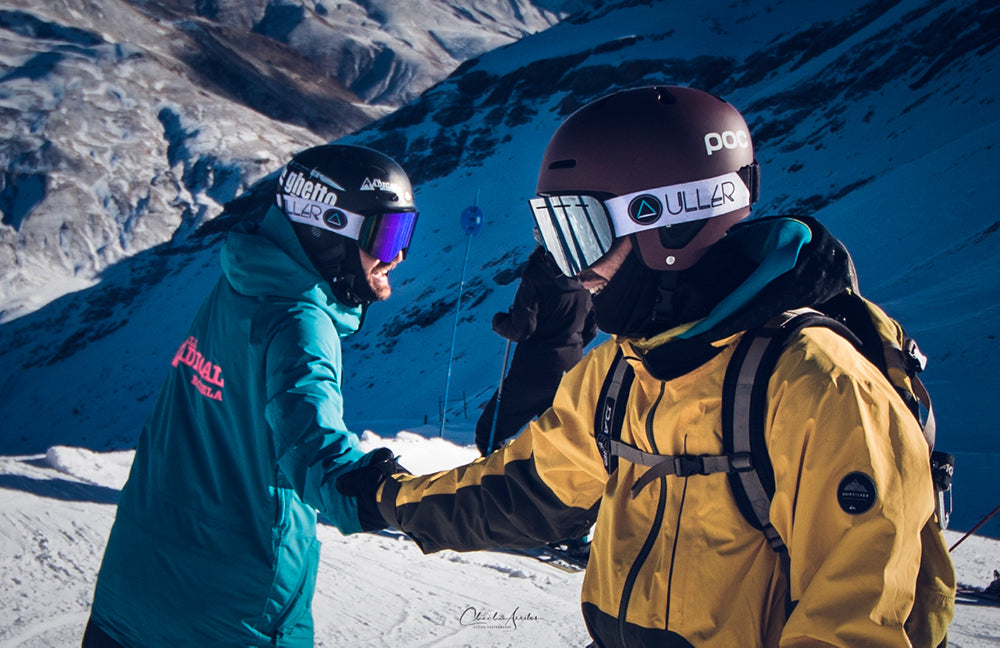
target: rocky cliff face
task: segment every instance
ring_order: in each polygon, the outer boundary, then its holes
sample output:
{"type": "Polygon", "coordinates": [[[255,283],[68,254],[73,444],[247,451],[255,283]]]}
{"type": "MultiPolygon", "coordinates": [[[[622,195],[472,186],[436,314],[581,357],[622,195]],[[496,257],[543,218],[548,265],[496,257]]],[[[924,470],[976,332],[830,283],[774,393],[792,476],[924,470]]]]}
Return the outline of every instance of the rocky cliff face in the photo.
{"type": "Polygon", "coordinates": [[[110,263],[192,230],[221,212],[222,206],[274,169],[294,151],[348,134],[408,101],[445,76],[466,59],[552,25],[568,3],[549,2],[550,9],[525,0],[413,0],[403,3],[384,0],[330,1],[234,0],[13,0],[0,9],[0,275],[0,300],[5,300],[7,318],[70,287],[85,285],[110,263]]]}

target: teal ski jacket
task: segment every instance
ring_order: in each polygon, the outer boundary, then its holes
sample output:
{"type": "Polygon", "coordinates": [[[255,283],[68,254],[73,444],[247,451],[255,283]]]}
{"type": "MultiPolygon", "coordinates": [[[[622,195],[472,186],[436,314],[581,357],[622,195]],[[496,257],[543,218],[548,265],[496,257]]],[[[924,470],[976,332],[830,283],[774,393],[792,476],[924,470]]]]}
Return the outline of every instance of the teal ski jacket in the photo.
{"type": "Polygon", "coordinates": [[[367,463],[356,436],[343,422],[341,338],[358,330],[363,311],[339,303],[302,250],[288,221],[274,206],[259,223],[243,223],[230,233],[221,252],[223,275],[201,307],[170,363],[168,374],[139,439],[129,478],[123,489],[96,586],[91,620],[123,646],[149,648],[187,646],[313,646],[311,606],[319,555],[315,530],[317,511],[346,534],[361,531],[355,500],[340,495],[334,487],[338,476],[367,463]]]}

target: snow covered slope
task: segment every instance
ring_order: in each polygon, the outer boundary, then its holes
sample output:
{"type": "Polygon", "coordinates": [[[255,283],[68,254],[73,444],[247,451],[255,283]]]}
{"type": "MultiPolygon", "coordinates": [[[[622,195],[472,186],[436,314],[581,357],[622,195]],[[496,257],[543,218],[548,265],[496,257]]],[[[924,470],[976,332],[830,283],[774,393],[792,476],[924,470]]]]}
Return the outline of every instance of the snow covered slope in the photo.
{"type": "MultiPolygon", "coordinates": [[[[425,556],[411,541],[395,533],[344,537],[331,526],[319,526],[319,538],[323,544],[314,605],[317,647],[487,647],[560,646],[581,648],[589,643],[578,605],[583,573],[569,573],[526,556],[503,552],[441,553],[425,556]]],[[[124,483],[133,452],[96,453],[76,448],[58,447],[39,455],[0,457],[0,569],[5,583],[0,588],[0,645],[4,648],[70,648],[79,646],[106,537],[113,519],[117,489],[124,483]]],[[[428,472],[461,464],[478,455],[474,447],[462,447],[433,437],[433,429],[417,429],[383,439],[368,433],[362,442],[367,447],[390,445],[414,471],[428,472]]],[[[961,603],[948,639],[955,648],[987,648],[1000,646],[1000,607],[961,603]]],[[[993,570],[1000,567],[1000,541],[974,536],[960,545],[953,554],[961,583],[981,587],[991,582],[993,570]]],[[[959,534],[948,532],[948,543],[955,543],[959,534]]]]}
{"type": "MultiPolygon", "coordinates": [[[[488,330],[493,312],[507,308],[516,286],[517,270],[532,246],[526,206],[545,142],[563,116],[586,101],[614,89],[648,83],[682,83],[714,90],[745,110],[765,173],[761,214],[808,211],[826,222],[854,251],[865,290],[904,322],[932,358],[926,376],[939,408],[940,447],[957,453],[955,529],[966,529],[997,504],[995,481],[1000,445],[993,434],[998,284],[996,216],[981,205],[996,176],[999,9],[975,0],[852,0],[840,2],[602,2],[560,25],[470,61],[427,93],[346,140],[382,147],[402,161],[417,179],[422,218],[410,259],[396,271],[394,300],[378,306],[345,351],[347,420],[368,445],[388,443],[418,473],[462,463],[474,456],[471,427],[497,379],[503,342],[488,330]],[[456,338],[457,349],[445,439],[436,438],[459,282],[467,251],[469,261],[456,338]],[[468,240],[459,228],[459,212],[475,200],[488,216],[484,232],[468,240]]],[[[283,122],[190,81],[179,62],[114,34],[124,28],[145,44],[187,33],[185,44],[223,42],[236,23],[258,25],[285,44],[297,42],[334,3],[307,2],[13,0],[0,9],[0,108],[13,120],[0,121],[0,155],[10,161],[0,184],[7,259],[28,273],[78,277],[10,298],[17,276],[3,275],[0,325],[0,647],[78,646],[103,548],[139,428],[188,321],[219,273],[216,254],[228,217],[212,220],[225,202],[232,217],[261,210],[268,190],[256,180],[276,171],[289,152],[324,139],[306,125],[283,122]],[[16,242],[31,235],[24,219],[53,223],[58,235],[36,262],[18,255],[16,242]],[[182,12],[196,6],[218,14],[179,20],[142,13],[152,5],[182,12]],[[279,13],[261,23],[266,6],[307,9],[301,22],[279,13]],[[43,184],[51,201],[51,211],[33,210],[43,184]],[[81,255],[60,268],[69,248],[81,255]],[[63,214],[88,215],[64,226],[63,214]],[[143,167],[144,154],[160,161],[143,167]]],[[[392,534],[345,538],[322,526],[323,556],[315,604],[319,646],[585,646],[578,601],[581,577],[522,556],[495,552],[422,556],[411,542],[392,534]]],[[[963,603],[951,635],[953,645],[966,648],[1000,646],[997,608],[963,603]]],[[[984,587],[1000,566],[999,542],[976,535],[953,553],[961,583],[984,587]]],[[[376,115],[360,105],[345,115],[346,133],[376,115]]],[[[485,25],[509,25],[474,14],[474,1],[448,4],[485,25]]],[[[381,24],[404,29],[407,15],[384,13],[381,24]]],[[[567,3],[534,2],[543,11],[563,11],[567,3]]],[[[982,530],[1000,538],[1000,521],[982,530]]],[[[290,51],[278,46],[256,62],[290,51]]]]}

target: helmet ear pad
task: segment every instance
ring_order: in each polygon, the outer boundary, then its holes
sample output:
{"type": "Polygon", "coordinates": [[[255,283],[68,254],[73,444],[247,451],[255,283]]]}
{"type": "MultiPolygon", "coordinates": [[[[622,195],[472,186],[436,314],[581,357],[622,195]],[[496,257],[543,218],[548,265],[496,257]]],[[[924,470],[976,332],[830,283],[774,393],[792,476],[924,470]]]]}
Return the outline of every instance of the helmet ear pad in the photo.
{"type": "Polygon", "coordinates": [[[680,271],[688,269],[698,261],[712,245],[723,238],[729,229],[749,215],[751,208],[746,207],[723,215],[670,227],[642,231],[632,235],[634,247],[638,249],[641,259],[646,266],[654,270],[665,271],[680,271]],[[678,236],[662,231],[676,229],[678,236]]]}
{"type": "Polygon", "coordinates": [[[343,272],[348,245],[353,242],[351,240],[321,228],[308,226],[300,223],[291,223],[300,244],[310,261],[323,278],[329,281],[331,277],[337,276],[343,272]]]}
{"type": "Polygon", "coordinates": [[[317,271],[329,284],[338,300],[350,307],[375,301],[377,297],[367,282],[367,277],[361,262],[359,249],[355,241],[326,230],[295,223],[293,227],[301,246],[317,271]]]}

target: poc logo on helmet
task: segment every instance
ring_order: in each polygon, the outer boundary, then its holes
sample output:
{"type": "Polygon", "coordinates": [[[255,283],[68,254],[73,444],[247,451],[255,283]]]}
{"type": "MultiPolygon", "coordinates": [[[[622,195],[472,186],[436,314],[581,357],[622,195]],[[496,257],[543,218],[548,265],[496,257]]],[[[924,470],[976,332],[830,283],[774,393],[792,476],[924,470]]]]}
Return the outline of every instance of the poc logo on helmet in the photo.
{"type": "Polygon", "coordinates": [[[735,132],[731,131],[725,131],[721,133],[711,132],[705,134],[704,141],[707,155],[710,156],[716,151],[724,149],[748,148],[750,145],[750,138],[746,131],[740,130],[735,132]]]}

